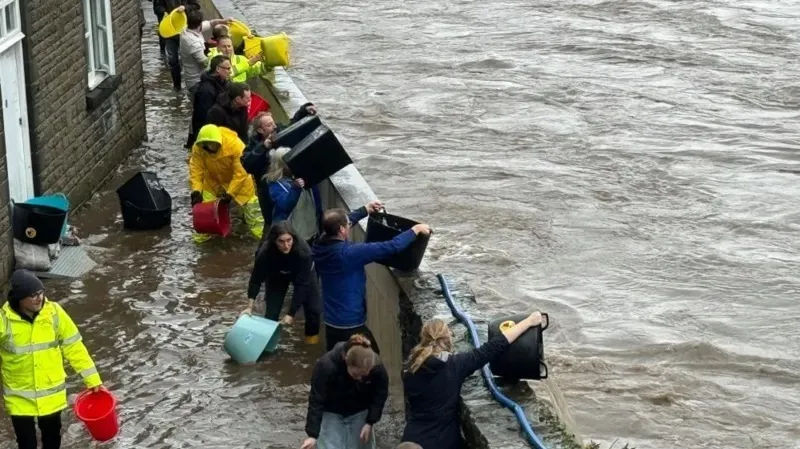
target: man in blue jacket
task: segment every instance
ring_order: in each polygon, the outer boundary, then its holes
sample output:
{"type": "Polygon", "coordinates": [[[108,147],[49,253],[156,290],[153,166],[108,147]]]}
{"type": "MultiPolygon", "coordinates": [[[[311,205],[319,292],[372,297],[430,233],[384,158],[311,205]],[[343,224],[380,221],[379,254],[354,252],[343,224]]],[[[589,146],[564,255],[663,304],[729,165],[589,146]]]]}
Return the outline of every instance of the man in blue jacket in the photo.
{"type": "Polygon", "coordinates": [[[354,334],[363,334],[371,341],[373,350],[379,354],[378,346],[371,331],[366,325],[366,275],[364,267],[370,263],[384,259],[402,251],[414,242],[418,234],[429,235],[430,227],[425,224],[418,224],[389,241],[372,243],[353,243],[347,241],[350,227],[368,215],[383,208],[382,202],[376,200],[348,214],[344,209],[332,209],[325,212],[322,220],[323,236],[313,244],[312,257],[322,284],[322,289],[326,344],[327,351],[331,350],[336,343],[346,341],[354,334]]]}

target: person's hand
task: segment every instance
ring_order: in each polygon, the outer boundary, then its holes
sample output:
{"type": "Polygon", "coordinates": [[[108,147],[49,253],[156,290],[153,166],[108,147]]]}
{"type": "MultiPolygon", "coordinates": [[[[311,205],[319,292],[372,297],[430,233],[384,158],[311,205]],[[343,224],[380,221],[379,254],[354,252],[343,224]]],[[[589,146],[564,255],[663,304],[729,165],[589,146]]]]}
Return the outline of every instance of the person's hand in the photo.
{"type": "Polygon", "coordinates": [[[305,185],[305,181],[301,178],[297,178],[294,180],[294,184],[298,187],[303,189],[305,185]]]}
{"type": "Polygon", "coordinates": [[[102,384],[97,386],[89,388],[87,389],[92,393],[97,393],[105,388],[104,387],[102,384]]]}
{"type": "Polygon", "coordinates": [[[288,326],[290,326],[294,324],[294,319],[292,316],[287,314],[287,315],[284,316],[281,321],[281,324],[288,326]]]}
{"type": "Polygon", "coordinates": [[[315,447],[316,443],[316,439],[314,438],[306,438],[303,443],[301,447],[301,449],[311,449],[315,447]]]}
{"type": "Polygon", "coordinates": [[[182,5],[178,7],[175,9],[179,12],[185,12],[186,8],[184,5],[182,5]]]}
{"type": "Polygon", "coordinates": [[[540,312],[537,311],[532,313],[526,318],[526,321],[529,327],[534,327],[541,324],[542,322],[542,316],[540,312]]]}
{"type": "Polygon", "coordinates": [[[365,205],[366,208],[368,213],[374,213],[384,208],[383,203],[379,200],[374,200],[365,205]]]}
{"type": "Polygon", "coordinates": [[[425,224],[417,224],[412,227],[412,230],[418,235],[422,234],[423,235],[430,235],[431,231],[431,229],[429,225],[425,224]]]}
{"type": "Polygon", "coordinates": [[[252,315],[253,310],[252,307],[249,306],[242,310],[243,311],[239,314],[242,315],[252,315]]]}
{"type": "Polygon", "coordinates": [[[224,18],[222,22],[226,25],[230,25],[233,21],[235,19],[231,18],[226,18],[225,20],[224,18]]]}
{"type": "Polygon", "coordinates": [[[316,107],[312,104],[313,105],[309,105],[305,108],[309,115],[316,115],[318,111],[316,107]]]}
{"type": "Polygon", "coordinates": [[[262,60],[262,56],[263,55],[259,54],[258,55],[251,57],[248,61],[250,65],[253,65],[262,60]]]}
{"type": "Polygon", "coordinates": [[[362,443],[367,443],[370,437],[370,434],[372,426],[369,424],[364,424],[364,425],[361,430],[360,435],[360,439],[362,443]]]}
{"type": "Polygon", "coordinates": [[[199,203],[203,203],[203,197],[201,192],[199,191],[192,191],[190,196],[191,200],[191,205],[193,206],[199,203]]]}
{"type": "Polygon", "coordinates": [[[227,193],[223,193],[219,198],[221,203],[224,204],[230,204],[230,203],[232,200],[233,199],[231,195],[230,195],[226,192],[227,193]]]}

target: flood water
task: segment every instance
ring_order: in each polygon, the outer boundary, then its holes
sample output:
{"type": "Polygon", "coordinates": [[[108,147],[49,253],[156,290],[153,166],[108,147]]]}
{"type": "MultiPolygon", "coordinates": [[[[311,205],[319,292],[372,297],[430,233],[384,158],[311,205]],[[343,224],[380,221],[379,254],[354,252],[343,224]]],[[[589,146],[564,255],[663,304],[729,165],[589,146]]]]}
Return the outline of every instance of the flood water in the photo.
{"type": "MultiPolygon", "coordinates": [[[[106,385],[118,396],[122,428],[120,436],[104,448],[161,449],[299,448],[305,436],[304,428],[311,367],[324,348],[319,344],[311,349],[303,343],[302,324],[283,333],[280,352],[251,367],[232,364],[222,348],[223,337],[247,303],[246,290],[256,244],[239,219],[231,238],[198,246],[192,242],[188,181],[187,151],[183,149],[191,111],[185,95],[172,92],[168,66],[159,59],[151,2],[142,2],[148,22],[143,47],[149,141],[135,151],[111,182],[69,222],[77,227],[98,267],[79,281],[47,281],[48,297],[63,304],[78,326],[106,385]],[[156,172],[173,198],[172,227],[155,232],[123,232],[116,188],[141,168],[156,172]]],[[[69,413],[64,413],[64,449],[84,449],[94,446],[83,426],[69,413]]],[[[397,406],[390,403],[382,425],[375,429],[385,445],[397,441],[401,423],[397,406]]],[[[0,420],[0,449],[17,448],[10,421],[3,416],[0,420]]],[[[83,387],[72,375],[69,392],[76,393],[83,387]]]]}
{"type": "Polygon", "coordinates": [[[439,272],[466,275],[489,315],[540,308],[551,313],[554,323],[545,340],[551,372],[564,392],[581,435],[608,445],[618,438],[642,449],[685,447],[790,448],[800,442],[800,349],[795,320],[800,313],[798,178],[800,4],[785,0],[646,1],[510,0],[464,1],[425,0],[285,1],[235,0],[237,6],[260,32],[288,32],[294,39],[294,66],[290,72],[308,98],[316,102],[379,197],[391,211],[430,222],[436,230],[427,261],[439,272]]]}

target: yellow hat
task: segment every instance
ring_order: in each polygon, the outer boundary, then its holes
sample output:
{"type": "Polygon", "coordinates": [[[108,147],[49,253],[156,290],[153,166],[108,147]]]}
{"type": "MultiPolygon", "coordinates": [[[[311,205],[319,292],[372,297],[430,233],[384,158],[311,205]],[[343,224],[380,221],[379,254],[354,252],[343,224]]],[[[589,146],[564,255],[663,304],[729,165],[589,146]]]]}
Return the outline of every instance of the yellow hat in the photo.
{"type": "Polygon", "coordinates": [[[203,143],[212,142],[219,144],[223,143],[222,142],[222,137],[221,132],[219,127],[215,125],[209,124],[202,127],[198,133],[197,138],[195,144],[199,145],[203,143]]]}

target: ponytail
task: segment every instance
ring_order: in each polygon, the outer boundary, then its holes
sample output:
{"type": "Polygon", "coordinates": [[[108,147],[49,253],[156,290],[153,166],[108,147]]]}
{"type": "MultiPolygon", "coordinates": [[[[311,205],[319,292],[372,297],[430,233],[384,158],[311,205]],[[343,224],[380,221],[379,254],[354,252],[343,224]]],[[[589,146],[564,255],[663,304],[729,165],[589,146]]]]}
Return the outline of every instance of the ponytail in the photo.
{"type": "Polygon", "coordinates": [[[433,319],[424,324],[420,333],[420,343],[413,348],[409,357],[407,370],[411,373],[416,373],[429,357],[438,355],[442,351],[452,351],[451,332],[445,322],[439,319],[433,319]]]}

